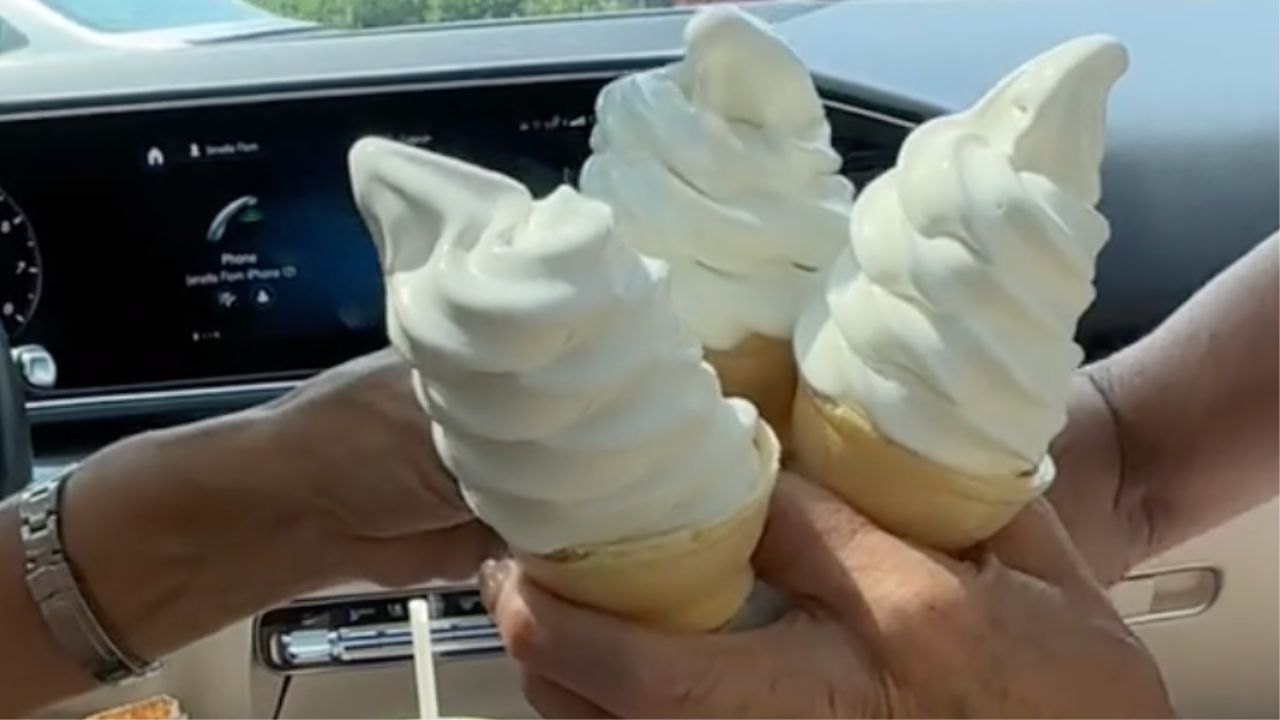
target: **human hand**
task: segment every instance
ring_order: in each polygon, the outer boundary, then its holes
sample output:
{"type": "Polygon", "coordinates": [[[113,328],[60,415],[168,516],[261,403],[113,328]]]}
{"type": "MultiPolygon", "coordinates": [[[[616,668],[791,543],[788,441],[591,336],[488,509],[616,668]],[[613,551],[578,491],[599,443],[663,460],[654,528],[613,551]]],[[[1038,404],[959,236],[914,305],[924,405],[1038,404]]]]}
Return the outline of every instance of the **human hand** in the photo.
{"type": "Polygon", "coordinates": [[[1037,500],[1009,526],[966,560],[918,548],[880,530],[828,492],[794,477],[782,478],[756,561],[761,578],[792,597],[794,608],[773,625],[753,631],[704,636],[663,634],[562,602],[534,585],[510,562],[485,565],[482,591],[510,653],[522,663],[526,694],[539,712],[558,717],[1126,716],[1169,716],[1172,711],[1158,671],[1148,652],[1117,616],[1046,503],[1037,500]]]}
{"type": "Polygon", "coordinates": [[[320,519],[347,543],[352,573],[386,585],[404,585],[431,577],[465,577],[473,573],[497,541],[490,531],[474,519],[434,449],[429,419],[415,398],[410,369],[393,350],[386,350],[351,361],[320,375],[292,393],[258,411],[270,435],[270,445],[289,466],[285,473],[320,519]]]}

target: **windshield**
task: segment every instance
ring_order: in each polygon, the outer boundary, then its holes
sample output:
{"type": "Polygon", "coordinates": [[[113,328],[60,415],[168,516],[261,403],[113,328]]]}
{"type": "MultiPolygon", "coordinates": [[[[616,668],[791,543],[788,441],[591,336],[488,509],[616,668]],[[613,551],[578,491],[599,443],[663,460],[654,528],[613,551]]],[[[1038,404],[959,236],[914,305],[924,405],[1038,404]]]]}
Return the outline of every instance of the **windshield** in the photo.
{"type": "Polygon", "coordinates": [[[334,31],[494,20],[499,21],[646,11],[692,6],[726,0],[0,0],[0,26],[15,28],[0,41],[0,64],[17,55],[22,61],[58,54],[130,50],[141,51],[317,31],[334,31]]]}
{"type": "MultiPolygon", "coordinates": [[[[44,4],[72,21],[92,29],[104,32],[133,32],[158,30],[198,25],[255,21],[272,18],[271,14],[243,0],[41,0],[44,4]]],[[[328,5],[325,1],[310,3],[304,1],[295,5],[328,5]]]]}

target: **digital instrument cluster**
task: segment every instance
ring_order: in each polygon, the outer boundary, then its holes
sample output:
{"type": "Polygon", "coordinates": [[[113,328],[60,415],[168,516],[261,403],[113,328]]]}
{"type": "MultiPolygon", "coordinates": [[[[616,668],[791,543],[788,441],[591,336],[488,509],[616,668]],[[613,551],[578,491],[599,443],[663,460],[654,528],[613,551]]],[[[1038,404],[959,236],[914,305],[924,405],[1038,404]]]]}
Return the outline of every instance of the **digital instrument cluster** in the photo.
{"type": "MultiPolygon", "coordinates": [[[[456,156],[517,177],[539,195],[575,178],[588,153],[595,98],[607,77],[590,78],[265,98],[140,108],[116,108],[0,121],[0,317],[13,345],[39,350],[24,356],[41,362],[39,379],[28,377],[32,394],[49,397],[295,379],[385,345],[381,280],[376,254],[351,199],[345,158],[353,141],[376,134],[456,156]]],[[[897,125],[832,109],[834,141],[857,183],[891,163],[905,130],[897,125]]]]}

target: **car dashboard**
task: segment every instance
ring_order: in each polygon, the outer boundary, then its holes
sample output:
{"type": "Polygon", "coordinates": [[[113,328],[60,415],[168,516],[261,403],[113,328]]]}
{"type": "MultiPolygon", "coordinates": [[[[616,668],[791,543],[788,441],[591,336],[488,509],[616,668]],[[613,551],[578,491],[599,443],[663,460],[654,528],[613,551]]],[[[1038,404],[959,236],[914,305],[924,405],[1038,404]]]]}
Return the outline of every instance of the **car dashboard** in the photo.
{"type": "MultiPolygon", "coordinates": [[[[0,265],[13,270],[0,311],[13,343],[29,361],[30,410],[37,423],[52,418],[100,419],[162,400],[172,407],[203,398],[269,394],[326,367],[386,345],[378,257],[353,203],[346,171],[346,151],[361,136],[377,135],[452,155],[513,176],[541,196],[563,183],[573,184],[588,153],[595,97],[619,69],[584,67],[531,70],[505,77],[419,83],[379,89],[338,88],[206,101],[196,100],[28,117],[3,123],[0,161],[7,179],[0,206],[0,235],[11,235],[0,265]]],[[[835,146],[845,159],[845,172],[859,185],[890,164],[912,120],[833,99],[828,102],[835,146]]]]}
{"type": "MultiPolygon", "coordinates": [[[[378,135],[443,152],[510,174],[541,195],[575,178],[588,153],[596,94],[612,78],[675,60],[687,10],[588,18],[289,37],[196,47],[162,55],[139,53],[0,68],[0,278],[0,315],[25,378],[26,410],[33,427],[37,477],[130,432],[244,407],[279,396],[319,370],[386,345],[379,261],[352,201],[346,167],[347,150],[361,136],[378,135]]],[[[844,3],[780,2],[747,6],[784,35],[812,68],[848,178],[859,188],[892,164],[907,133],[932,116],[963,107],[1001,75],[1054,43],[1088,31],[1113,33],[1130,47],[1134,64],[1112,101],[1102,207],[1113,225],[1113,239],[1099,262],[1097,302],[1081,323],[1078,340],[1091,358],[1104,355],[1146,333],[1206,279],[1276,228],[1277,127],[1276,7],[1247,0],[1135,0],[1122,4],[1092,0],[864,0],[844,3]]],[[[343,682],[398,699],[372,713],[411,712],[402,593],[344,587],[273,610],[207,641],[174,663],[170,683],[186,671],[198,714],[259,715],[281,708],[283,678],[297,676],[323,698],[284,708],[285,715],[363,716],[324,691],[324,672],[358,669],[343,682]],[[229,684],[220,694],[197,688],[214,671],[229,684]],[[207,668],[209,655],[234,657],[234,671],[207,668]]],[[[516,682],[472,589],[464,587],[433,588],[442,654],[458,663],[445,682],[461,686],[516,682]]],[[[446,710],[475,716],[528,715],[524,706],[460,702],[446,710]]],[[[98,696],[69,708],[90,710],[98,696]]]]}

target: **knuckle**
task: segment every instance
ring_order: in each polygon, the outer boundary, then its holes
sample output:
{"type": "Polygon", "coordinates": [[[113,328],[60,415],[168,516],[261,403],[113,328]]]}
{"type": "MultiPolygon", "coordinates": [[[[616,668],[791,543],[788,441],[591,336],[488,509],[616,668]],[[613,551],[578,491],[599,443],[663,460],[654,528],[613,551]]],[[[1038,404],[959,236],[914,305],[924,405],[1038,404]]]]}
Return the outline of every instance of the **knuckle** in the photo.
{"type": "Polygon", "coordinates": [[[904,601],[899,604],[901,626],[933,644],[976,636],[985,624],[986,612],[982,595],[972,584],[957,576],[939,573],[912,588],[904,601]]]}
{"type": "Polygon", "coordinates": [[[936,593],[929,601],[927,609],[934,624],[940,628],[949,629],[952,636],[967,640],[978,635],[985,624],[985,614],[983,605],[975,594],[956,589],[950,589],[936,593]]]}

